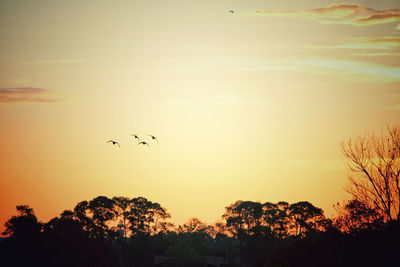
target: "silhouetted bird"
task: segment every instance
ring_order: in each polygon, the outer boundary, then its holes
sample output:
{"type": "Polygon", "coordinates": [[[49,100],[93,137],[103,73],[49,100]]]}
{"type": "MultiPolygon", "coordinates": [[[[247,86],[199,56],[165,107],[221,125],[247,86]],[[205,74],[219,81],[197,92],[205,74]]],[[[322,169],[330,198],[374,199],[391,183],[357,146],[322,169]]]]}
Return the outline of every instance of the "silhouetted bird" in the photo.
{"type": "Polygon", "coordinates": [[[113,145],[117,145],[116,144],[120,147],[119,143],[115,141],[111,140],[110,140],[105,143],[107,143],[111,142],[113,145]]]}
{"type": "Polygon", "coordinates": [[[142,145],[140,144],[144,145],[148,145],[146,146],[150,147],[148,143],[143,141],[141,142],[140,142],[136,145],[142,145]]]}
{"type": "Polygon", "coordinates": [[[158,144],[158,141],[156,137],[152,135],[149,135],[152,139],[157,141],[158,144]]]}
{"type": "Polygon", "coordinates": [[[235,12],[232,10],[230,10],[229,13],[233,14],[235,12]]]}
{"type": "Polygon", "coordinates": [[[139,141],[140,141],[139,137],[137,135],[133,134],[130,135],[132,136],[139,141]]]}

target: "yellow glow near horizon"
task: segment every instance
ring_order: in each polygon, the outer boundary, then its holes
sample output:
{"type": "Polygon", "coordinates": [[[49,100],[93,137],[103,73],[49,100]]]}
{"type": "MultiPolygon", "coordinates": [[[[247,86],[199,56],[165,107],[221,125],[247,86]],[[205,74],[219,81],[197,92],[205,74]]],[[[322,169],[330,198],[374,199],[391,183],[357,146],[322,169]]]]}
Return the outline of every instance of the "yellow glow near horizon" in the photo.
{"type": "MultiPolygon", "coordinates": [[[[350,197],[343,189],[346,182],[346,172],[339,146],[341,141],[367,130],[379,130],[389,123],[399,123],[400,83],[399,32],[394,23],[367,25],[323,24],[324,12],[333,3],[326,1],[315,1],[267,3],[263,1],[204,1],[193,3],[181,0],[153,1],[36,1],[6,1],[0,2],[0,189],[0,225],[13,215],[17,204],[30,204],[41,220],[46,221],[75,206],[77,202],[101,195],[135,197],[142,196],[159,203],[171,213],[173,222],[180,224],[194,216],[210,224],[221,219],[225,207],[237,200],[286,201],[291,203],[306,200],[323,209],[328,217],[333,215],[332,204],[350,197]],[[318,19],[314,21],[256,14],[256,10],[287,11],[286,16],[301,10],[319,9],[318,19]],[[138,146],[131,136],[133,132],[148,141],[151,148],[138,146]],[[121,144],[121,148],[105,143],[113,138],[121,144]],[[159,144],[152,142],[148,134],[158,136],[159,144]]],[[[396,1],[363,1],[363,5],[374,10],[399,9],[396,1]]],[[[342,9],[329,13],[329,17],[342,18],[342,9]]]]}

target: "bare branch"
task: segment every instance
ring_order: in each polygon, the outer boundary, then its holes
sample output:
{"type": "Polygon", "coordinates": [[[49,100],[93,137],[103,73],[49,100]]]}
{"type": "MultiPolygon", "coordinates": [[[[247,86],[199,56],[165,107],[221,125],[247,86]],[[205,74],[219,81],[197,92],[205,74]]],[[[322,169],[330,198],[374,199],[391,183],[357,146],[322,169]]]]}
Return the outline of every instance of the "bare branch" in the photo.
{"type": "Polygon", "coordinates": [[[400,126],[393,127],[387,126],[387,133],[383,133],[379,136],[367,133],[349,140],[341,143],[341,148],[349,171],[355,175],[348,177],[349,185],[345,190],[355,197],[354,198],[368,206],[381,212],[385,217],[386,221],[398,220],[400,211],[400,151],[400,126]]]}

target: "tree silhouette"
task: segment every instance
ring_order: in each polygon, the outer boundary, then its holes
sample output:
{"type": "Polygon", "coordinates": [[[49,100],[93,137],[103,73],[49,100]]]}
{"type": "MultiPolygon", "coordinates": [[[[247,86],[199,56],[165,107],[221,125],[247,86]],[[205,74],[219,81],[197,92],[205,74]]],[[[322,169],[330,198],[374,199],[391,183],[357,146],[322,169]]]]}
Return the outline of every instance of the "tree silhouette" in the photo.
{"type": "Polygon", "coordinates": [[[32,239],[33,240],[40,234],[42,227],[42,223],[38,222],[36,217],[32,208],[27,205],[20,205],[16,206],[19,215],[11,217],[5,224],[5,230],[2,235],[6,235],[13,239],[23,239],[28,240],[32,239]]]}
{"type": "Polygon", "coordinates": [[[208,228],[207,225],[197,218],[191,218],[182,226],[178,226],[178,232],[181,233],[185,233],[202,232],[206,232],[207,228],[208,228]]]}
{"type": "Polygon", "coordinates": [[[338,204],[334,206],[339,216],[334,220],[334,224],[336,228],[343,232],[351,234],[355,234],[361,231],[368,230],[374,230],[378,229],[382,226],[384,221],[382,213],[379,212],[375,209],[368,207],[362,202],[356,199],[352,199],[343,206],[341,206],[338,204]]]}
{"type": "Polygon", "coordinates": [[[349,185],[346,190],[352,194],[354,198],[363,203],[366,207],[374,209],[383,214],[385,222],[399,220],[400,204],[400,126],[391,127],[387,126],[387,132],[378,136],[373,134],[367,134],[350,139],[346,142],[342,142],[342,150],[349,169],[352,173],[349,177],[349,185]]]}
{"type": "Polygon", "coordinates": [[[4,254],[2,253],[3,248],[0,247],[0,255],[3,263],[7,266],[7,261],[10,266],[20,266],[37,265],[40,261],[40,256],[39,254],[42,249],[41,240],[41,233],[43,224],[38,221],[32,208],[27,205],[19,205],[16,207],[18,214],[17,216],[12,216],[5,224],[5,231],[1,234],[9,236],[10,242],[8,242],[9,247],[4,249],[4,254]]]}
{"type": "Polygon", "coordinates": [[[194,217],[174,229],[172,224],[165,220],[170,216],[165,208],[142,197],[133,198],[100,196],[88,201],[81,201],[72,210],[65,210],[58,216],[43,224],[38,221],[32,209],[26,205],[17,206],[18,215],[12,217],[5,223],[8,238],[0,244],[0,256],[3,266],[94,266],[207,266],[211,263],[215,265],[242,266],[375,266],[389,266],[396,256],[400,224],[396,222],[384,223],[383,214],[355,198],[339,208],[340,214],[334,221],[333,228],[330,221],[324,217],[322,210],[305,201],[290,204],[283,201],[276,203],[267,202],[237,201],[226,207],[226,211],[222,216],[226,223],[219,222],[211,226],[194,217]],[[120,233],[121,228],[129,229],[125,237],[120,233]],[[155,265],[155,258],[164,260],[155,265]],[[120,221],[124,221],[120,227],[115,227],[120,221]]]}
{"type": "Polygon", "coordinates": [[[114,201],[104,196],[100,196],[95,198],[90,201],[82,201],[77,204],[74,209],[74,217],[78,220],[81,225],[83,230],[87,232],[91,238],[106,238],[109,234],[114,233],[110,229],[109,224],[116,216],[116,212],[114,209],[114,201]]]}
{"type": "Polygon", "coordinates": [[[67,210],[60,214],[60,216],[52,219],[43,226],[43,234],[44,248],[46,252],[48,260],[54,258],[58,259],[58,261],[63,262],[72,266],[80,266],[83,262],[87,262],[86,254],[88,249],[90,246],[88,235],[83,231],[82,226],[79,221],[74,218],[74,212],[67,210]]]}
{"type": "Polygon", "coordinates": [[[262,204],[258,202],[246,201],[236,201],[236,202],[227,207],[226,206],[226,211],[222,218],[226,220],[226,223],[230,230],[232,234],[239,238],[239,239],[246,235],[254,234],[262,224],[262,219],[263,211],[262,204]]]}
{"type": "Polygon", "coordinates": [[[77,204],[74,209],[74,216],[80,224],[83,230],[87,232],[90,236],[94,237],[95,235],[93,228],[94,230],[94,224],[93,220],[89,217],[88,212],[89,206],[88,208],[89,203],[86,201],[82,201],[78,203],[77,204]]]}
{"type": "Polygon", "coordinates": [[[283,238],[288,236],[287,225],[289,222],[289,203],[281,201],[276,204],[269,202],[263,203],[263,218],[264,224],[268,226],[273,235],[278,238],[283,238]]]}
{"type": "Polygon", "coordinates": [[[282,201],[276,204],[269,202],[262,204],[258,202],[246,201],[238,201],[225,208],[227,209],[223,217],[232,234],[240,239],[241,236],[258,235],[267,235],[271,234],[279,238],[283,238],[289,236],[305,236],[306,232],[311,231],[323,231],[330,225],[330,221],[325,218],[321,209],[314,206],[311,203],[304,201],[292,204],[282,201]]]}
{"type": "Polygon", "coordinates": [[[116,216],[116,218],[120,220],[121,223],[122,221],[123,232],[124,240],[127,236],[127,219],[130,201],[130,199],[126,197],[118,196],[120,197],[113,197],[112,199],[114,202],[114,208],[116,216]]]}
{"type": "Polygon", "coordinates": [[[115,215],[114,205],[114,201],[104,196],[99,196],[90,201],[88,205],[88,209],[92,216],[92,219],[95,226],[96,235],[104,237],[110,233],[107,223],[114,219],[115,215]]]}
{"type": "Polygon", "coordinates": [[[330,220],[328,220],[324,217],[322,209],[318,208],[314,206],[310,203],[306,201],[301,201],[303,202],[298,202],[290,205],[289,211],[290,211],[291,224],[289,227],[295,230],[294,235],[304,237],[308,231],[323,231],[330,226],[330,220]]]}
{"type": "Polygon", "coordinates": [[[131,200],[130,203],[130,208],[127,214],[127,218],[130,224],[129,228],[134,236],[139,234],[144,235],[149,235],[153,232],[158,232],[160,220],[164,220],[170,217],[169,213],[162,207],[158,203],[154,203],[150,201],[143,197],[139,197],[131,200]]]}
{"type": "Polygon", "coordinates": [[[241,259],[241,263],[245,266],[255,264],[256,259],[259,254],[259,251],[262,247],[265,239],[269,240],[272,237],[269,225],[267,225],[267,221],[264,220],[265,216],[264,215],[263,205],[259,202],[245,201],[238,201],[226,207],[226,211],[222,218],[226,220],[226,224],[232,233],[239,241],[239,248],[241,259]]]}
{"type": "Polygon", "coordinates": [[[210,254],[211,248],[213,244],[213,240],[211,236],[207,233],[210,227],[206,224],[197,218],[191,218],[183,225],[178,226],[178,235],[173,235],[173,239],[170,245],[167,247],[166,254],[170,259],[171,264],[174,266],[194,266],[199,265],[204,266],[206,261],[207,256],[210,254]]]}

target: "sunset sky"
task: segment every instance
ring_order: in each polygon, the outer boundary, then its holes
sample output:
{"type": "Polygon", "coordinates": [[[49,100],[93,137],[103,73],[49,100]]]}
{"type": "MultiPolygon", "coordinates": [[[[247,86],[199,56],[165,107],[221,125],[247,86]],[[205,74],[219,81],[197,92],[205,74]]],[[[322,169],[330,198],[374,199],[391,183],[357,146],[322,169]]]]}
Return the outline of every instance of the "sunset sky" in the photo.
{"type": "Polygon", "coordinates": [[[340,148],[341,141],[370,130],[378,132],[389,124],[400,124],[400,1],[326,1],[206,0],[198,1],[176,0],[117,1],[1,0],[0,5],[0,231],[8,218],[15,214],[15,205],[30,204],[40,220],[46,221],[75,206],[77,202],[101,195],[135,197],[142,196],[165,207],[172,215],[171,221],[180,224],[195,216],[209,224],[221,219],[225,207],[237,200],[296,202],[306,200],[323,209],[328,217],[335,215],[331,205],[351,197],[344,191],[347,173],[340,148]],[[132,137],[134,132],[152,147],[137,146],[132,137]],[[119,141],[121,148],[105,142],[109,139],[119,141]],[[147,134],[155,135],[160,143],[153,142],[147,134]]]}

